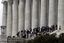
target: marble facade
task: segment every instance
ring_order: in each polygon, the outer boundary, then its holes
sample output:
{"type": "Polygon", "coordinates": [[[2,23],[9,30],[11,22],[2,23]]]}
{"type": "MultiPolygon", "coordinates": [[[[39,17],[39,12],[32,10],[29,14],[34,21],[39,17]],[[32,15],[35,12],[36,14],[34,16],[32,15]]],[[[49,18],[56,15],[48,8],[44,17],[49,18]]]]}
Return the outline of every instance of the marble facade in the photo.
{"type": "Polygon", "coordinates": [[[7,27],[6,30],[6,35],[9,36],[15,36],[17,32],[25,29],[26,30],[33,29],[39,27],[41,28],[43,26],[49,26],[49,27],[53,25],[58,25],[58,29],[60,25],[62,30],[63,28],[64,30],[64,0],[4,0],[2,1],[3,5],[3,14],[2,25],[7,27]]]}

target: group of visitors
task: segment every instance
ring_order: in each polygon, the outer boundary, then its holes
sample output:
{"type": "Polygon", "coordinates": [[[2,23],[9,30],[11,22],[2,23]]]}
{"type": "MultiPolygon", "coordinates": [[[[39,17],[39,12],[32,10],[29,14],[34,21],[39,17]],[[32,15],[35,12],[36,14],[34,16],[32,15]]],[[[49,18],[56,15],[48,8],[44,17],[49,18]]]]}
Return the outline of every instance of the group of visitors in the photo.
{"type": "Polygon", "coordinates": [[[35,28],[32,30],[33,29],[26,30],[22,30],[16,34],[18,36],[16,37],[27,38],[34,36],[35,34],[37,37],[38,34],[42,34],[42,35],[46,33],[47,32],[54,32],[52,31],[57,30],[57,24],[56,26],[52,25],[51,27],[47,26],[45,26],[47,27],[43,26],[40,28],[41,27],[35,28]]]}

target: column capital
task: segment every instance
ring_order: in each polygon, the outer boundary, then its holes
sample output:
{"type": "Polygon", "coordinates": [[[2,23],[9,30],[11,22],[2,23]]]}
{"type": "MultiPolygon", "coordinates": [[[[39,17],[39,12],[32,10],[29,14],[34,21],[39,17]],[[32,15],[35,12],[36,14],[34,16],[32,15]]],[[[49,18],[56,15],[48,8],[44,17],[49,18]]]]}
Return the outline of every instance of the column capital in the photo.
{"type": "Polygon", "coordinates": [[[13,4],[13,0],[8,0],[9,5],[10,4],[13,4]]]}
{"type": "Polygon", "coordinates": [[[7,5],[7,1],[5,1],[3,2],[1,3],[7,5]]]}
{"type": "Polygon", "coordinates": [[[13,0],[13,4],[16,3],[14,4],[19,4],[19,0],[13,0]]]}
{"type": "Polygon", "coordinates": [[[19,0],[19,2],[24,2],[26,0],[19,0]]]}
{"type": "Polygon", "coordinates": [[[18,2],[20,0],[13,0],[13,2],[18,2]]]}

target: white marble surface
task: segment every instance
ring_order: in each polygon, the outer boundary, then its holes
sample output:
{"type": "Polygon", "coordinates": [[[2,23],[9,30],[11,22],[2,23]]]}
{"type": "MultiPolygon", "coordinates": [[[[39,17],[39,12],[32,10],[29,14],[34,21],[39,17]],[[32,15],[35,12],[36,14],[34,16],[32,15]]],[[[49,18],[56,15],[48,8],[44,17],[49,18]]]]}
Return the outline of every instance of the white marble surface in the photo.
{"type": "Polygon", "coordinates": [[[53,26],[51,25],[56,25],[57,23],[57,13],[58,13],[56,9],[57,9],[57,2],[56,1],[58,0],[49,0],[49,20],[48,18],[49,23],[49,27],[53,26]]]}
{"type": "Polygon", "coordinates": [[[46,21],[47,17],[46,12],[47,14],[46,9],[47,3],[46,5],[46,0],[41,0],[41,11],[40,22],[40,27],[48,25],[47,24],[47,19],[46,21]]]}
{"type": "Polygon", "coordinates": [[[38,10],[37,12],[38,6],[37,2],[38,4],[38,0],[33,0],[32,11],[32,29],[36,28],[37,26],[38,28],[37,24],[38,26],[37,22],[38,24],[38,19],[36,18],[38,18],[37,14],[38,16],[38,10]]]}
{"type": "Polygon", "coordinates": [[[64,30],[64,18],[63,20],[64,16],[64,0],[58,0],[58,30],[60,25],[62,30],[63,28],[64,30]]]}
{"type": "Polygon", "coordinates": [[[24,21],[25,9],[25,3],[24,5],[25,1],[23,0],[19,0],[19,4],[18,8],[19,6],[18,11],[19,9],[18,18],[18,31],[24,30],[24,21]]]}
{"type": "Polygon", "coordinates": [[[30,29],[31,23],[31,0],[26,0],[25,12],[25,29],[28,30],[30,29]]]}
{"type": "Polygon", "coordinates": [[[64,30],[57,30],[49,34],[52,34],[56,33],[58,37],[61,33],[64,33],[64,30]]]}

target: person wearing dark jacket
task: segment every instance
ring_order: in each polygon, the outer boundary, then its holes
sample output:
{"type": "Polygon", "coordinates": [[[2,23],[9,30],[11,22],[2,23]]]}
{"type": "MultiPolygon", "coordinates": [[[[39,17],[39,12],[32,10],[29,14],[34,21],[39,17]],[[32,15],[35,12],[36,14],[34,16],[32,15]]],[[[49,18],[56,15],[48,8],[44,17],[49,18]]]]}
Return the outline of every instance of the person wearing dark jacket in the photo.
{"type": "Polygon", "coordinates": [[[19,36],[20,32],[19,31],[16,35],[18,36],[16,37],[21,37],[19,36]]]}

